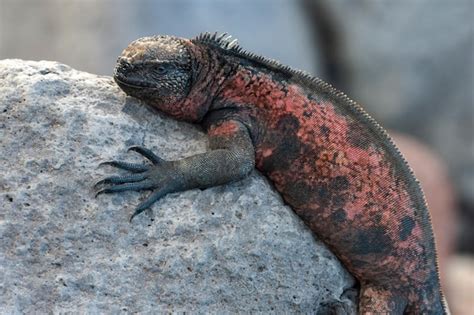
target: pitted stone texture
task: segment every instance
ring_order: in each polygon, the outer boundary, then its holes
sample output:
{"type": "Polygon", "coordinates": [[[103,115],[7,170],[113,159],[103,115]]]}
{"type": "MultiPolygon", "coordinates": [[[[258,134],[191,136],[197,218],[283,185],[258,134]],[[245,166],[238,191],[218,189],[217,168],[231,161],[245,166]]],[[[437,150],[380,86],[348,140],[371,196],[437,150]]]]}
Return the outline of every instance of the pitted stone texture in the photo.
{"type": "Polygon", "coordinates": [[[354,281],[337,260],[310,232],[290,209],[285,206],[266,180],[256,172],[240,182],[204,190],[194,190],[168,195],[131,223],[127,221],[134,208],[148,193],[127,192],[122,194],[103,195],[94,200],[93,182],[116,171],[109,167],[96,168],[100,162],[112,159],[143,161],[135,153],[126,153],[125,147],[144,144],[166,159],[176,159],[206,151],[206,136],[196,127],[166,118],[123,94],[110,78],[77,71],[59,63],[5,60],[0,62],[0,225],[0,313],[61,313],[66,311],[93,313],[145,313],[189,311],[194,313],[277,312],[327,313],[332,306],[342,313],[353,313],[355,308],[352,300],[354,281]]]}

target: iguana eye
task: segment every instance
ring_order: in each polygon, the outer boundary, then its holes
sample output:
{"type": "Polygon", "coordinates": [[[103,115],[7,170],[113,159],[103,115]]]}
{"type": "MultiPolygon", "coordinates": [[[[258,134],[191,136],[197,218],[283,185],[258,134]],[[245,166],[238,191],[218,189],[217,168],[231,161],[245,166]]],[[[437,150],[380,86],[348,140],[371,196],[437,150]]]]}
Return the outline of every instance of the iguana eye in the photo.
{"type": "Polygon", "coordinates": [[[158,66],[156,66],[154,67],[154,71],[160,75],[163,75],[167,73],[168,71],[168,69],[162,65],[158,66]]]}

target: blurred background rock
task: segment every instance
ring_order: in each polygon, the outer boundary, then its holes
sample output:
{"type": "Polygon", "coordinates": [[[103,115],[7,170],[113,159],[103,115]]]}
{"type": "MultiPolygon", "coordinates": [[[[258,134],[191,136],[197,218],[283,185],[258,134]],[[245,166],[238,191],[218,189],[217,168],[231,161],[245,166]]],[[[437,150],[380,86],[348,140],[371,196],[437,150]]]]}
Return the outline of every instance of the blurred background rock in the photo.
{"type": "Polygon", "coordinates": [[[116,58],[128,43],[139,37],[157,34],[172,34],[190,38],[203,31],[226,31],[236,37],[245,49],[279,60],[283,63],[305,70],[324,79],[345,92],[360,103],[383,125],[403,135],[394,137],[420,178],[430,204],[442,258],[443,279],[447,277],[450,299],[460,299],[451,305],[459,313],[473,311],[473,304],[463,304],[462,291],[466,300],[474,300],[473,296],[464,292],[474,292],[472,260],[468,257],[448,259],[454,253],[474,253],[474,145],[473,141],[474,107],[473,93],[474,17],[474,0],[404,0],[400,1],[378,0],[264,0],[254,1],[114,0],[0,0],[0,58],[18,58],[32,60],[57,60],[78,69],[105,75],[111,74],[116,58]]]}

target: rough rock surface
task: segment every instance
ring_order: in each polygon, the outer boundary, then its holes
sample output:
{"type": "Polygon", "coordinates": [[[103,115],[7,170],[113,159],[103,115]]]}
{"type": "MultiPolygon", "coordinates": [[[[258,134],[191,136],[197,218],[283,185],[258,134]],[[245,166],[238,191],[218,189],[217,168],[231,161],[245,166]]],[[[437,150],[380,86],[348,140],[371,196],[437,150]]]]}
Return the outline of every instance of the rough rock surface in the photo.
{"type": "Polygon", "coordinates": [[[61,313],[66,311],[96,313],[179,311],[208,312],[280,312],[326,313],[330,304],[339,302],[345,312],[353,312],[354,280],[341,266],[337,259],[318,241],[272,189],[270,184],[256,172],[243,181],[202,191],[194,190],[169,195],[131,223],[127,222],[133,209],[148,193],[127,192],[121,195],[102,195],[95,200],[92,185],[94,181],[115,171],[108,167],[96,168],[101,161],[118,158],[141,162],[136,154],[126,152],[125,147],[132,145],[145,145],[167,159],[175,159],[205,151],[206,137],[197,127],[171,120],[156,113],[123,94],[110,78],[77,71],[56,62],[30,62],[18,60],[0,60],[0,264],[0,313],[61,313]]]}

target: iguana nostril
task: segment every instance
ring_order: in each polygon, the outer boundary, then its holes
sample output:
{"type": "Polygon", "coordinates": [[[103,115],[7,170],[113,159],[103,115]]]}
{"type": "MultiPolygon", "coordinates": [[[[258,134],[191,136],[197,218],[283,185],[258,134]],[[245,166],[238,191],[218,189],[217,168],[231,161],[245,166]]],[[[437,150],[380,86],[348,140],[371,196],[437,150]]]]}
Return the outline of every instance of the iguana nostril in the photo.
{"type": "Polygon", "coordinates": [[[125,72],[129,70],[130,68],[131,70],[131,66],[128,62],[122,61],[118,64],[117,68],[117,72],[125,72]]]}

